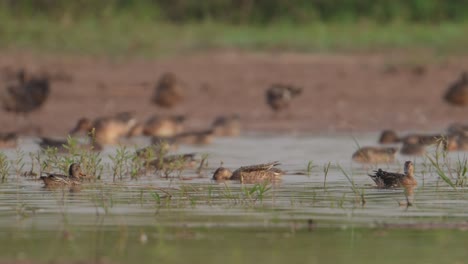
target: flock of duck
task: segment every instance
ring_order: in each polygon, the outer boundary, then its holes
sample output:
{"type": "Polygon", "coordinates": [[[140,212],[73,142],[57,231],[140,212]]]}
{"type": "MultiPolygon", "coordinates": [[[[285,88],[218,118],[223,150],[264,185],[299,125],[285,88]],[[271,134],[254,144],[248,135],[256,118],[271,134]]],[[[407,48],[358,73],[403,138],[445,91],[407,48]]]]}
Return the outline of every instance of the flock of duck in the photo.
{"type": "MultiPolygon", "coordinates": [[[[140,123],[131,112],[122,112],[111,116],[100,117],[93,119],[84,117],[79,119],[76,124],[69,132],[69,136],[85,136],[89,138],[88,143],[79,145],[80,148],[96,151],[102,150],[104,146],[118,144],[121,138],[129,138],[139,136],[150,136],[152,145],[136,151],[138,156],[144,156],[148,149],[158,154],[164,146],[173,150],[180,144],[186,144],[203,145],[212,143],[214,137],[232,137],[240,135],[241,131],[240,117],[236,114],[217,117],[208,128],[198,131],[185,131],[184,124],[186,117],[181,115],[165,116],[153,116],[140,123]]],[[[12,70],[4,71],[0,76],[4,86],[0,91],[0,100],[5,111],[25,115],[40,108],[46,101],[50,93],[51,77],[46,74],[34,75],[22,69],[17,71],[12,70]]],[[[183,102],[185,93],[182,82],[178,79],[174,73],[165,73],[159,78],[150,102],[162,108],[171,108],[183,102]]],[[[264,164],[244,167],[231,173],[228,169],[219,169],[215,175],[217,180],[238,179],[252,180],[259,179],[270,180],[281,174],[279,169],[274,168],[278,163],[264,164]]],[[[276,113],[289,108],[290,102],[302,92],[301,88],[285,84],[274,84],[265,91],[266,104],[276,113]]],[[[90,178],[81,171],[80,163],[70,165],[68,175],[50,174],[40,177],[48,187],[80,184],[86,178],[90,178]]],[[[157,156],[152,160],[144,162],[158,169],[162,169],[164,164],[181,160],[186,163],[194,162],[194,154],[185,154],[181,155],[171,155],[157,156]]],[[[38,143],[42,149],[55,148],[59,151],[66,151],[67,138],[58,139],[40,136],[38,143]]],[[[16,147],[19,132],[0,133],[0,148],[12,148],[16,147]]]]}
{"type": "MultiPolygon", "coordinates": [[[[83,134],[90,137],[89,143],[82,146],[90,149],[100,151],[104,145],[117,144],[122,137],[151,136],[153,146],[176,146],[180,144],[210,144],[215,136],[238,136],[242,130],[239,115],[221,116],[215,119],[208,129],[200,131],[184,131],[185,116],[154,116],[143,122],[138,122],[134,115],[126,111],[112,116],[100,117],[93,120],[84,117],[78,120],[76,126],[70,130],[69,135],[78,135],[83,134]]],[[[5,86],[1,90],[0,99],[4,110],[20,114],[26,114],[39,108],[44,104],[50,93],[50,79],[47,75],[41,76],[30,76],[23,69],[3,76],[5,86]]],[[[440,143],[447,151],[468,149],[468,125],[461,125],[457,124],[449,127],[446,134],[438,135],[411,134],[399,137],[396,132],[389,130],[383,131],[379,140],[380,144],[403,144],[400,150],[401,154],[408,155],[424,155],[426,146],[440,143]]],[[[218,168],[214,173],[212,179],[217,181],[226,180],[237,180],[243,182],[275,181],[285,173],[278,167],[279,161],[263,164],[244,166],[232,171],[223,167],[218,168]]],[[[151,102],[162,108],[171,108],[184,101],[183,86],[174,73],[166,73],[161,76],[155,87],[151,102]]],[[[390,188],[417,184],[414,178],[414,167],[412,161],[406,161],[404,168],[404,173],[387,172],[380,169],[369,175],[379,188],[390,188]]],[[[266,102],[274,112],[278,112],[288,108],[292,100],[302,93],[303,89],[285,84],[273,84],[265,93],[266,102]]],[[[356,151],[352,157],[356,162],[373,163],[385,163],[394,161],[397,147],[382,147],[363,147],[356,151]]],[[[70,165],[68,175],[50,174],[40,177],[46,186],[68,186],[81,184],[88,176],[83,173],[79,164],[75,163],[70,165]]],[[[460,79],[453,83],[444,97],[450,103],[460,105],[468,105],[468,73],[462,73],[460,79]]],[[[167,163],[180,158],[185,161],[193,162],[193,154],[158,157],[149,163],[160,167],[167,163]]],[[[15,132],[0,134],[0,147],[15,147],[18,136],[15,132]]],[[[41,137],[39,145],[43,148],[54,147],[62,150],[67,141],[41,137]]],[[[142,153],[146,149],[142,149],[137,152],[142,153]]]]}
{"type": "Polygon", "coordinates": [[[449,126],[446,133],[436,134],[408,134],[400,137],[394,130],[384,130],[381,134],[378,143],[386,145],[390,144],[393,145],[389,147],[381,146],[368,146],[359,148],[352,156],[352,159],[357,162],[364,163],[392,163],[399,148],[394,145],[401,143],[400,154],[404,155],[421,156],[425,155],[427,147],[430,146],[442,147],[444,151],[468,151],[468,125],[465,125],[456,123],[449,126]]]}

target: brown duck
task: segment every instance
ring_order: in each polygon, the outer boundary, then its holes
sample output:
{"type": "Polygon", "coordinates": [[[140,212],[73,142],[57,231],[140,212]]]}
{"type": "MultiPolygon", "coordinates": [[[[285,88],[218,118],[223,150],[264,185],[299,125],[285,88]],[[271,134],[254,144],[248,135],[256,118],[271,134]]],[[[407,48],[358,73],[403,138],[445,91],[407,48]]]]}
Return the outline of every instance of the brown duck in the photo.
{"type": "MultiPolygon", "coordinates": [[[[68,140],[66,139],[58,139],[46,137],[40,137],[39,140],[39,146],[43,149],[52,148],[56,148],[58,152],[68,152],[68,140]]],[[[103,149],[102,145],[96,142],[92,142],[92,144],[79,144],[77,147],[81,149],[86,149],[90,150],[99,151],[103,149]]]]}
{"type": "Polygon", "coordinates": [[[399,143],[401,140],[398,136],[396,132],[393,130],[383,130],[381,134],[378,142],[381,144],[390,144],[399,143]]]}
{"type": "Polygon", "coordinates": [[[70,165],[68,175],[54,174],[49,174],[46,176],[41,176],[40,179],[44,181],[45,187],[58,187],[69,186],[80,185],[82,181],[82,177],[87,177],[82,171],[79,163],[74,163],[70,165]]]}
{"type": "Polygon", "coordinates": [[[195,153],[190,153],[188,154],[182,154],[168,155],[161,158],[157,158],[150,161],[146,164],[160,170],[161,169],[172,167],[185,168],[190,168],[195,166],[196,164],[195,153]]]}
{"type": "Polygon", "coordinates": [[[153,144],[156,144],[160,142],[166,142],[172,145],[184,144],[187,145],[204,145],[211,144],[214,139],[214,130],[210,129],[211,130],[195,131],[190,131],[181,133],[176,135],[172,137],[153,137],[152,140],[153,144]]]}
{"type": "Polygon", "coordinates": [[[468,104],[468,72],[464,72],[460,75],[459,79],[450,85],[444,97],[445,100],[449,103],[455,105],[464,106],[468,104]]]}
{"type": "Polygon", "coordinates": [[[450,135],[461,135],[468,136],[468,124],[457,123],[453,123],[448,127],[447,132],[450,135]]]}
{"type": "Polygon", "coordinates": [[[220,116],[215,119],[212,125],[212,129],[214,130],[214,134],[217,136],[226,137],[232,137],[239,136],[240,134],[241,128],[240,119],[239,115],[235,114],[234,115],[226,116],[220,116]]]}
{"type": "Polygon", "coordinates": [[[182,132],[183,130],[183,124],[186,118],[180,115],[175,116],[163,117],[158,116],[154,116],[148,119],[145,124],[143,128],[143,134],[147,136],[151,136],[168,137],[173,136],[182,132]]]}
{"type": "Polygon", "coordinates": [[[273,84],[266,92],[266,100],[268,105],[276,112],[289,108],[290,102],[291,104],[292,99],[298,96],[302,93],[302,88],[296,87],[290,85],[282,84],[273,84]]]}
{"type": "Polygon", "coordinates": [[[49,79],[44,76],[27,76],[25,70],[19,70],[15,79],[9,80],[0,92],[0,100],[1,100],[3,109],[9,112],[20,113],[26,114],[38,109],[42,106],[47,99],[50,93],[50,88],[49,79]]]}
{"type": "Polygon", "coordinates": [[[172,147],[168,142],[162,141],[161,142],[144,147],[136,150],[135,153],[137,157],[145,159],[163,156],[169,152],[169,151],[174,149],[172,147]]]}
{"type": "Polygon", "coordinates": [[[89,133],[94,130],[94,136],[96,142],[102,145],[111,144],[116,144],[119,138],[127,135],[131,129],[135,126],[136,120],[131,113],[127,112],[122,112],[113,116],[105,117],[98,118],[93,121],[87,118],[81,118],[78,122],[76,126],[70,131],[70,135],[75,135],[79,133],[89,133]]]}
{"type": "Polygon", "coordinates": [[[448,136],[444,134],[421,134],[415,133],[404,136],[399,137],[394,130],[384,130],[381,134],[379,139],[379,143],[384,144],[392,144],[401,142],[406,143],[428,145],[436,144],[444,140],[448,136]]]}
{"type": "Polygon", "coordinates": [[[400,154],[404,155],[417,156],[422,156],[426,154],[426,146],[418,143],[414,143],[404,142],[400,150],[400,154]]]}
{"type": "Polygon", "coordinates": [[[374,174],[368,174],[371,178],[376,184],[378,188],[388,188],[401,187],[416,186],[417,184],[416,180],[414,177],[414,164],[410,161],[406,161],[404,165],[404,174],[399,173],[387,172],[379,168],[378,170],[374,171],[374,174]]]}
{"type": "Polygon", "coordinates": [[[9,132],[7,133],[0,133],[0,148],[12,148],[16,147],[18,139],[18,137],[17,133],[13,132],[9,132]]]}
{"type": "Polygon", "coordinates": [[[170,72],[162,75],[156,86],[154,94],[152,98],[152,102],[161,107],[167,108],[171,108],[182,101],[184,97],[183,95],[183,91],[181,87],[181,82],[177,78],[175,74],[170,72]]]}
{"type": "Polygon", "coordinates": [[[394,162],[395,158],[395,155],[398,149],[394,147],[363,147],[359,149],[352,155],[352,159],[357,162],[364,163],[385,163],[394,162]]]}
{"type": "Polygon", "coordinates": [[[217,181],[224,180],[236,180],[240,181],[244,183],[251,183],[267,181],[275,181],[279,180],[284,173],[283,171],[275,167],[281,163],[276,161],[270,163],[254,165],[241,167],[236,170],[232,172],[228,169],[223,167],[219,167],[214,173],[212,179],[217,181]]]}

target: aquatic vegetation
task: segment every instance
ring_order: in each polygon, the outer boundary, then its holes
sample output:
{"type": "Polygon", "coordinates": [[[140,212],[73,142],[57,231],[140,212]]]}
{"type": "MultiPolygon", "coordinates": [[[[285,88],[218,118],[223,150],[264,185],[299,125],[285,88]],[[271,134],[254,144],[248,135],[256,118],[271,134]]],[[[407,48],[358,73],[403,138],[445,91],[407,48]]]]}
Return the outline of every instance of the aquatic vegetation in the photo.
{"type": "Polygon", "coordinates": [[[124,146],[120,146],[116,151],[116,155],[109,155],[110,160],[111,159],[112,163],[111,167],[113,179],[114,183],[115,182],[117,178],[118,180],[122,181],[127,172],[127,164],[132,157],[132,155],[128,149],[124,146]]]}
{"type": "Polygon", "coordinates": [[[209,154],[205,154],[207,153],[203,154],[202,153],[200,163],[196,171],[199,176],[204,176],[203,171],[204,169],[208,168],[209,165],[208,160],[209,154]]]}
{"type": "MultiPolygon", "coordinates": [[[[81,228],[95,231],[93,240],[87,241],[94,247],[102,246],[103,233],[111,230],[115,240],[112,245],[119,248],[131,245],[146,246],[159,241],[166,243],[181,236],[185,239],[200,239],[197,234],[199,227],[209,233],[214,228],[262,228],[263,236],[270,236],[275,228],[280,228],[282,236],[301,236],[308,232],[342,232],[354,228],[376,228],[377,232],[384,232],[386,226],[395,226],[410,223],[423,226],[440,225],[455,229],[467,217],[464,208],[466,201],[462,194],[466,187],[467,159],[464,155],[456,155],[440,152],[417,158],[416,178],[426,177],[424,185],[418,189],[418,207],[410,207],[414,202],[414,193],[410,190],[381,190],[371,187],[371,182],[366,175],[373,167],[368,168],[347,166],[325,161],[320,169],[323,173],[314,177],[286,172],[281,182],[276,183],[266,182],[247,183],[231,182],[214,182],[208,176],[216,169],[209,166],[214,161],[212,154],[201,154],[194,167],[189,169],[181,164],[183,159],[175,157],[174,162],[152,170],[161,177],[144,177],[146,163],[145,157],[139,156],[129,147],[120,146],[109,155],[98,152],[80,149],[59,153],[53,148],[30,153],[17,150],[0,156],[0,176],[4,175],[0,205],[5,211],[5,220],[0,227],[32,223],[40,228],[48,227],[52,221],[60,224],[53,231],[45,230],[46,235],[52,233],[60,240],[78,247],[77,241],[81,239],[81,228]],[[48,191],[42,189],[40,184],[30,178],[18,177],[15,181],[7,180],[10,175],[15,175],[16,167],[36,172],[60,172],[72,162],[80,162],[87,174],[101,175],[96,182],[86,184],[80,192],[65,190],[48,191]],[[444,174],[454,185],[458,191],[446,186],[439,173],[444,174]],[[179,233],[168,233],[169,227],[180,227],[179,233]],[[313,218],[311,229],[309,222],[313,218]],[[134,230],[131,235],[128,230],[134,230]]],[[[304,172],[305,160],[296,167],[283,161],[290,170],[304,172]]],[[[400,172],[402,164],[389,164],[388,170],[400,172]]],[[[316,174],[314,163],[309,162],[310,174],[316,174]]],[[[39,243],[42,249],[46,243],[39,243]]],[[[163,156],[170,156],[166,151],[163,156]]]]}
{"type": "Polygon", "coordinates": [[[456,180],[455,185],[460,186],[462,187],[467,185],[468,181],[467,183],[468,162],[468,158],[464,156],[462,160],[458,159],[456,163],[456,170],[455,168],[456,174],[456,180]]]}
{"type": "Polygon", "coordinates": [[[327,176],[329,172],[331,164],[331,162],[329,162],[323,166],[324,177],[324,181],[323,184],[324,188],[326,188],[327,176]]]}
{"type": "Polygon", "coordinates": [[[444,168],[448,168],[449,161],[447,158],[447,152],[445,151],[441,152],[438,147],[438,149],[431,155],[427,155],[427,157],[432,165],[435,169],[439,177],[451,187],[455,190],[457,190],[457,189],[456,185],[452,182],[451,178],[445,172],[444,168]]]}
{"type": "Polygon", "coordinates": [[[5,154],[0,152],[0,178],[2,183],[6,182],[8,175],[9,175],[10,163],[6,155],[5,154]]]}
{"type": "Polygon", "coordinates": [[[313,161],[309,161],[306,168],[305,172],[307,176],[310,176],[312,172],[312,170],[315,166],[316,167],[313,163],[313,161]]]}
{"type": "Polygon", "coordinates": [[[19,149],[16,149],[15,158],[16,156],[14,163],[14,169],[17,177],[21,175],[22,172],[25,165],[24,160],[25,153],[19,149]]]}
{"type": "Polygon", "coordinates": [[[243,194],[244,197],[254,204],[257,200],[261,202],[262,202],[269,190],[271,190],[271,185],[272,184],[267,181],[266,181],[262,183],[257,183],[255,184],[251,187],[243,186],[242,190],[243,194]]]}
{"type": "Polygon", "coordinates": [[[360,203],[362,206],[365,205],[366,201],[364,193],[364,189],[359,190],[359,189],[355,184],[353,180],[343,168],[338,164],[338,167],[351,185],[351,188],[354,193],[356,196],[356,201],[360,203]]]}

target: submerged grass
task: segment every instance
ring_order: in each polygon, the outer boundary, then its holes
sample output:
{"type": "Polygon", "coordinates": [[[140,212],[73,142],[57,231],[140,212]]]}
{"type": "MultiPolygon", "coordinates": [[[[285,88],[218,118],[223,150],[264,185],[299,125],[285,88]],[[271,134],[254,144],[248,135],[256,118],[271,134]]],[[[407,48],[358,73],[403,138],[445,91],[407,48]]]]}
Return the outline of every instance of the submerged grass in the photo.
{"type": "Polygon", "coordinates": [[[344,169],[341,165],[338,164],[337,166],[346,178],[351,185],[351,188],[354,193],[356,196],[357,200],[362,206],[366,204],[366,201],[364,193],[364,189],[359,190],[357,186],[355,184],[353,180],[344,169]]]}
{"type": "Polygon", "coordinates": [[[0,153],[0,178],[2,183],[6,182],[9,174],[10,164],[10,162],[7,157],[4,153],[0,153]]]}
{"type": "Polygon", "coordinates": [[[339,51],[348,52],[391,50],[423,49],[445,54],[464,53],[468,44],[468,23],[443,22],[438,24],[418,24],[407,22],[396,22],[384,24],[368,21],[347,23],[343,22],[312,22],[297,24],[278,22],[268,25],[225,24],[217,22],[205,22],[174,24],[142,18],[136,19],[131,16],[119,15],[108,18],[83,18],[76,20],[64,20],[56,21],[44,16],[37,16],[16,18],[4,12],[0,16],[0,48],[16,50],[30,50],[36,52],[84,54],[119,56],[135,55],[140,56],[158,56],[177,53],[231,48],[249,50],[284,50],[314,52],[332,52],[339,51]]]}

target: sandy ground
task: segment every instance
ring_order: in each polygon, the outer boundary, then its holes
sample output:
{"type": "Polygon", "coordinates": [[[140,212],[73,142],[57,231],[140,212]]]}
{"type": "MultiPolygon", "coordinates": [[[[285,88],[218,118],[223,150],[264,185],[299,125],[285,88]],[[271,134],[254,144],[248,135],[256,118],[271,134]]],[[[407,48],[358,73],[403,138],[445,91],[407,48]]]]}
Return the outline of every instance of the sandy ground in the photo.
{"type": "MultiPolygon", "coordinates": [[[[44,135],[65,135],[79,118],[85,116],[93,118],[122,111],[133,111],[141,121],[152,115],[185,114],[188,118],[188,126],[193,129],[206,128],[217,115],[236,113],[240,114],[245,132],[278,133],[339,133],[378,131],[387,128],[409,131],[440,131],[453,122],[467,122],[467,109],[451,106],[444,102],[442,97],[448,85],[456,79],[462,70],[468,70],[468,57],[422,60],[415,64],[414,58],[399,54],[373,55],[365,54],[343,55],[283,54],[262,54],[225,51],[157,59],[111,59],[71,56],[45,56],[16,53],[12,54],[0,53],[0,69],[22,67],[35,71],[46,71],[52,74],[64,74],[70,77],[70,81],[53,81],[51,96],[41,109],[29,115],[28,119],[35,125],[41,126],[44,135]],[[173,71],[186,85],[186,100],[171,110],[160,109],[149,101],[159,75],[167,71],[173,71]],[[294,103],[288,112],[276,117],[265,102],[265,90],[274,82],[290,83],[304,88],[304,92],[294,103]]],[[[0,118],[0,131],[14,131],[18,124],[17,116],[3,111],[0,118]]]]}

